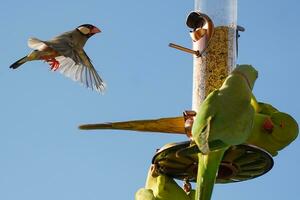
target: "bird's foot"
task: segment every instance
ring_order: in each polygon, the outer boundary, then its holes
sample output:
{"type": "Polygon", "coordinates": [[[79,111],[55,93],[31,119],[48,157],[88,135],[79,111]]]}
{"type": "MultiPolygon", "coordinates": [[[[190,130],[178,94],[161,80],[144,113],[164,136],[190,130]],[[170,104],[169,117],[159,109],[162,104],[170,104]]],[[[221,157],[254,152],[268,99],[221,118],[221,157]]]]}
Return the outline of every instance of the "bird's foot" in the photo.
{"type": "Polygon", "coordinates": [[[59,67],[60,64],[59,61],[58,61],[54,58],[50,58],[46,56],[45,56],[41,58],[45,61],[43,62],[47,62],[50,66],[50,70],[52,71],[56,71],[59,67]]]}
{"type": "Polygon", "coordinates": [[[189,139],[190,138],[191,140],[192,136],[192,126],[194,122],[194,119],[197,113],[194,111],[186,111],[184,112],[183,112],[185,123],[185,132],[189,139]]]}
{"type": "Polygon", "coordinates": [[[160,174],[157,164],[152,164],[151,167],[151,176],[155,178],[159,176],[160,174]]]}
{"type": "Polygon", "coordinates": [[[48,59],[47,62],[51,67],[50,70],[52,71],[56,71],[59,67],[60,63],[54,58],[50,58],[52,59],[48,59]]]}
{"type": "Polygon", "coordinates": [[[184,191],[188,194],[191,190],[192,189],[192,185],[191,184],[187,178],[184,179],[184,183],[183,187],[184,191]]]}

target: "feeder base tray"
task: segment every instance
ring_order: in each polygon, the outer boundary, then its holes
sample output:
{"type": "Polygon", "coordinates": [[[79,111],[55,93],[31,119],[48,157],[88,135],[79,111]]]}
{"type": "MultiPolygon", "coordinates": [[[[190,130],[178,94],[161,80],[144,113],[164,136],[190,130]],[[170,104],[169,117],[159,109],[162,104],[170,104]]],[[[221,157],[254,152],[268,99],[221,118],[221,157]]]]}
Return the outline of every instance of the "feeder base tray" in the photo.
{"type": "MultiPolygon", "coordinates": [[[[272,157],[269,153],[262,149],[258,147],[251,145],[242,144],[242,145],[233,146],[228,149],[225,153],[222,161],[219,168],[216,183],[230,183],[243,181],[250,180],[259,176],[263,175],[272,169],[274,163],[272,157]]],[[[188,181],[192,182],[196,182],[197,177],[198,163],[198,154],[193,154],[188,156],[177,158],[176,156],[176,152],[181,149],[188,147],[190,144],[189,140],[185,142],[175,143],[171,143],[166,145],[157,151],[153,158],[152,163],[156,165],[158,173],[166,175],[176,179],[188,181]]]]}

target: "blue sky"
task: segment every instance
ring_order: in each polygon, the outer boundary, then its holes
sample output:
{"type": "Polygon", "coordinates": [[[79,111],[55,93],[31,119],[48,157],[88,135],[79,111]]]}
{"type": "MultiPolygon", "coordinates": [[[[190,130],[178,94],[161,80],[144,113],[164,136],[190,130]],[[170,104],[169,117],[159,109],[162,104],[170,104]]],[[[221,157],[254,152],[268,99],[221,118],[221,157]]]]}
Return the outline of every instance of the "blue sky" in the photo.
{"type": "MultiPolygon", "coordinates": [[[[74,200],[123,199],[133,199],[135,191],[144,185],[148,167],[156,149],[167,143],[186,140],[185,136],[141,134],[123,131],[88,132],[78,130],[77,126],[82,123],[154,118],[180,115],[185,110],[191,108],[192,74],[192,57],[168,47],[168,42],[174,42],[191,48],[191,43],[185,21],[186,16],[194,7],[194,1],[181,1],[161,0],[145,1],[131,0],[99,1],[95,0],[75,1],[28,1],[2,0],[0,11],[1,40],[0,79],[1,94],[0,115],[0,199],[11,200],[54,200],[70,199],[74,200]],[[102,32],[89,40],[85,49],[108,86],[106,94],[102,95],[87,89],[57,73],[50,72],[47,64],[40,62],[27,63],[18,70],[12,71],[7,67],[30,51],[27,45],[27,38],[33,36],[43,39],[48,39],[60,33],[74,28],[83,23],[91,23],[99,27],[102,32]]],[[[246,63],[253,64],[259,72],[259,78],[255,86],[254,92],[258,100],[270,103],[282,111],[289,113],[299,122],[300,118],[299,91],[299,62],[300,52],[299,1],[262,0],[264,1],[239,1],[238,23],[246,28],[240,39],[240,49],[238,63],[246,63]]],[[[298,199],[299,182],[300,144],[298,139],[274,158],[275,166],[268,174],[254,180],[237,184],[217,185],[212,199],[250,200],[255,199],[298,199]]]]}

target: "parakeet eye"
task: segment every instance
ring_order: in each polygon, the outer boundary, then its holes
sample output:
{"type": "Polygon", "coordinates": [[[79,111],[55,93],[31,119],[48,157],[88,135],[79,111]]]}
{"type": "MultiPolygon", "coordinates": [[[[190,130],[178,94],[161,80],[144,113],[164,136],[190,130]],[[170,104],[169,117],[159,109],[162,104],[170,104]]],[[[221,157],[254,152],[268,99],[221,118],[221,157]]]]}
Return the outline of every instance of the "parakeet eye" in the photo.
{"type": "Polygon", "coordinates": [[[83,34],[86,35],[90,33],[90,29],[86,27],[82,26],[77,29],[83,34]]]}

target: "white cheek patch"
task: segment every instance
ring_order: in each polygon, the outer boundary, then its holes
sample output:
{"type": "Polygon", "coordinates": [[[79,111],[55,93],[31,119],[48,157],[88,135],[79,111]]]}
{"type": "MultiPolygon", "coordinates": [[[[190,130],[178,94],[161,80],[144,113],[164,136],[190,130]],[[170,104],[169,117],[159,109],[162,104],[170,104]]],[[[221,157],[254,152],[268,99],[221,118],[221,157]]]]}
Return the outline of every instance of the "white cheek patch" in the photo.
{"type": "Polygon", "coordinates": [[[90,33],[90,29],[86,27],[79,27],[78,30],[85,35],[89,34],[90,33]]]}

